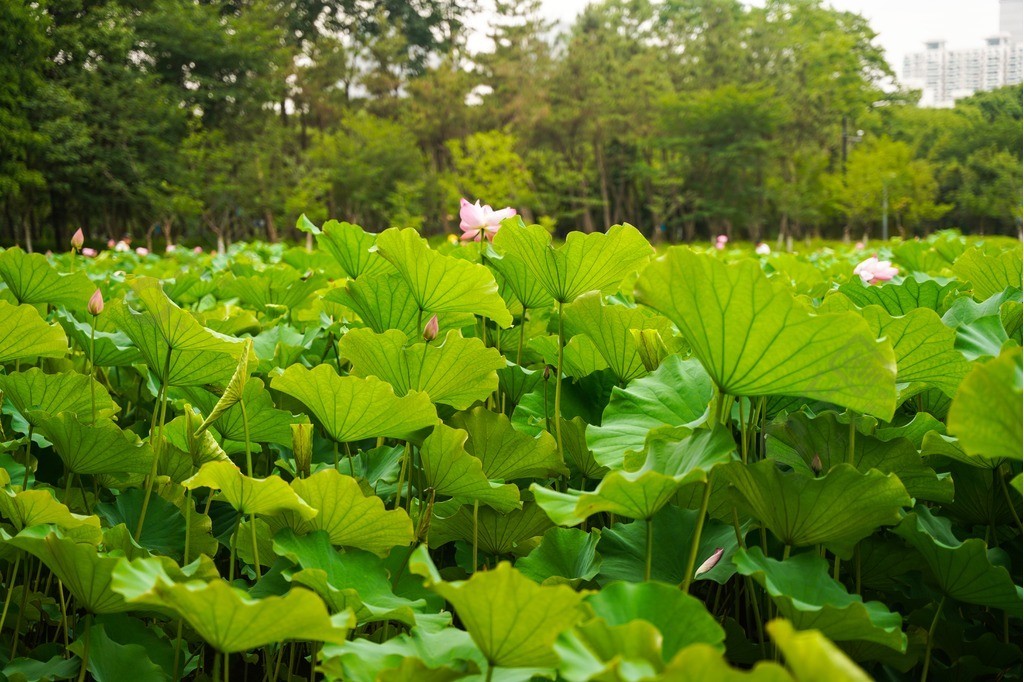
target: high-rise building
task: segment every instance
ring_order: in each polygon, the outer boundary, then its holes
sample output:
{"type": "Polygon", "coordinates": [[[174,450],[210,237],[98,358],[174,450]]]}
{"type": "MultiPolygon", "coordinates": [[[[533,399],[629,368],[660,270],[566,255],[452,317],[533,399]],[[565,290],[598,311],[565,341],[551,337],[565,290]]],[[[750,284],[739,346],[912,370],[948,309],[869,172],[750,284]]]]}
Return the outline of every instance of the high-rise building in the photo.
{"type": "Polygon", "coordinates": [[[986,39],[984,45],[977,48],[950,50],[943,40],[928,41],[923,52],[908,54],[904,59],[903,80],[906,85],[922,91],[921,106],[948,107],[953,105],[956,99],[968,96],[976,92],[1021,83],[1024,73],[1024,0],[1000,0],[1000,33],[986,39]]]}

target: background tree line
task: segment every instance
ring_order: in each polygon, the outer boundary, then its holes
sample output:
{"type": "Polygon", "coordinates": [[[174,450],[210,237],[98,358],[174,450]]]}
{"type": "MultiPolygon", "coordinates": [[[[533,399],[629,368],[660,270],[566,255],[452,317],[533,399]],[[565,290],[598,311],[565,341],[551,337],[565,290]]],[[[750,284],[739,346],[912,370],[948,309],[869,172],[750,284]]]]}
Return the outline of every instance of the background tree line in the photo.
{"type": "Polygon", "coordinates": [[[864,17],[824,7],[819,0],[770,0],[760,9],[732,0],[607,0],[590,5],[570,27],[558,29],[545,19],[536,0],[0,0],[0,242],[54,246],[81,225],[94,240],[122,237],[225,243],[254,236],[274,240],[293,235],[296,216],[344,219],[374,230],[397,224],[433,233],[454,229],[459,196],[517,207],[526,218],[559,230],[599,230],[626,220],[656,239],[698,239],[721,233],[748,239],[876,234],[885,193],[894,230],[913,235],[938,227],[1017,234],[1021,213],[1021,87],[976,95],[946,110],[916,108],[916,94],[894,87],[893,75],[864,17]],[[469,25],[486,25],[487,44],[480,52],[468,49],[469,25]]]}

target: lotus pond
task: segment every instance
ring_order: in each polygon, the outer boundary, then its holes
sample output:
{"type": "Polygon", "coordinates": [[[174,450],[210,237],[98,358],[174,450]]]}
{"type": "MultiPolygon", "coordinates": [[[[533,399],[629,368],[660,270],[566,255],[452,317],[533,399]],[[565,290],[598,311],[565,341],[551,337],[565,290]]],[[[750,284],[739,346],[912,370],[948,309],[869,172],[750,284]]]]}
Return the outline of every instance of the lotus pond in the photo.
{"type": "Polygon", "coordinates": [[[1,665],[8,680],[489,680],[924,680],[1020,679],[1021,669],[1022,254],[1020,242],[943,232],[924,240],[870,245],[867,250],[836,244],[790,254],[727,244],[655,249],[630,225],[570,237],[556,247],[545,229],[511,218],[488,241],[431,245],[411,229],[370,234],[349,223],[301,224],[314,236],[315,248],[247,243],[213,255],[180,248],[161,256],[113,250],[45,256],[11,248],[0,253],[0,392],[1,665]]]}

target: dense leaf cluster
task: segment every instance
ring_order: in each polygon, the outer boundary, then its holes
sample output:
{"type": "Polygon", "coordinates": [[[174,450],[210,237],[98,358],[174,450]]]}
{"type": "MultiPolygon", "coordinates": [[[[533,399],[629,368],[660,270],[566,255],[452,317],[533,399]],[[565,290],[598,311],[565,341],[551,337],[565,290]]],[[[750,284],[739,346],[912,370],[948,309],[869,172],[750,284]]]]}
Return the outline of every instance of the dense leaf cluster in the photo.
{"type": "Polygon", "coordinates": [[[941,233],[928,240],[879,245],[902,273],[894,281],[869,286],[851,272],[861,254],[846,247],[756,256],[750,250],[673,247],[658,254],[634,227],[621,224],[604,233],[572,233],[557,247],[545,230],[512,217],[490,242],[430,244],[410,229],[369,233],[354,224],[304,222],[318,249],[251,243],[214,256],[181,250],[161,257],[112,252],[93,258],[31,255],[14,247],[0,254],[0,564],[3,578],[0,653],[3,675],[12,680],[96,679],[567,680],[750,680],[989,679],[1019,674],[1021,663],[1021,246],[1015,241],[941,233]],[[86,304],[97,286],[106,300],[101,312],[86,304]],[[422,333],[436,314],[438,334],[422,333]]]}

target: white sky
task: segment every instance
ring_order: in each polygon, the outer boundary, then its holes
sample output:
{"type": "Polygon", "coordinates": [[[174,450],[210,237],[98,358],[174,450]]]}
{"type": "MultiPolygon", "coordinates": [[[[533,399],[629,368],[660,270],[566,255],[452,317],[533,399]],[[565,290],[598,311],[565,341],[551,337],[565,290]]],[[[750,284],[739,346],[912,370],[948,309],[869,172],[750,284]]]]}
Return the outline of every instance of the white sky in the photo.
{"type": "MultiPolygon", "coordinates": [[[[878,34],[878,41],[898,76],[902,68],[903,57],[906,53],[921,50],[926,40],[945,39],[949,48],[980,47],[984,38],[998,32],[999,0],[830,0],[829,4],[837,9],[859,13],[865,16],[878,34]]],[[[544,7],[549,17],[567,24],[588,4],[588,0],[543,0],[544,7]]],[[[744,0],[749,4],[764,4],[756,0],[744,0]]]]}

